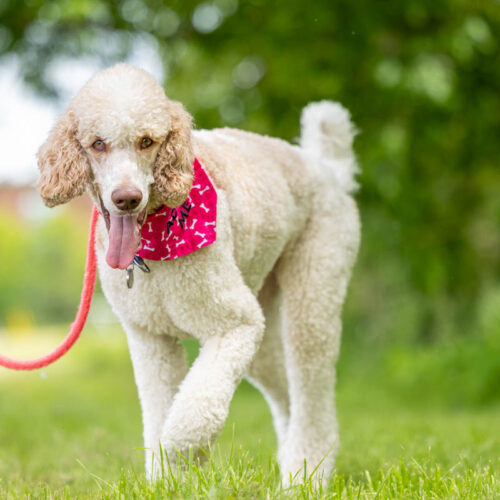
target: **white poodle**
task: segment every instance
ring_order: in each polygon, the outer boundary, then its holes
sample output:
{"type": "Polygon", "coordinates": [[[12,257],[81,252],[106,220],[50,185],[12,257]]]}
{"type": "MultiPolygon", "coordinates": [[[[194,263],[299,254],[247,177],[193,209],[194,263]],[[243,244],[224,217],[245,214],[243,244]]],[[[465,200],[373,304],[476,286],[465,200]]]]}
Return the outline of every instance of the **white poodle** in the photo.
{"type": "Polygon", "coordinates": [[[352,149],[354,131],[347,110],[329,100],[308,105],[302,113],[300,147],[275,139],[233,129],[191,130],[191,118],[180,103],[167,99],[161,86],[148,73],[128,65],[120,64],[96,74],[74,98],[38,152],[40,172],[39,191],[48,207],[63,203],[87,190],[100,211],[96,240],[99,273],[105,295],[126,331],[142,408],[147,474],[154,479],[160,473],[160,447],[172,462],[191,448],[207,447],[223,427],[235,389],[244,376],[261,390],[270,407],[279,444],[278,458],[285,484],[306,465],[309,472],[318,466],[325,478],[331,472],[339,440],[334,405],[335,362],[338,356],[341,333],[341,310],[360,239],[358,212],[350,194],[355,190],[356,161],[352,149]],[[197,223],[188,211],[195,204],[190,196],[197,167],[216,198],[216,242],[198,245],[183,254],[145,261],[151,273],[135,272],[135,283],[129,289],[123,277],[139,249],[150,250],[145,221],[163,212],[163,229],[172,237],[171,246],[185,243],[180,236],[197,223]],[[199,355],[189,371],[180,339],[197,338],[201,345],[199,355]],[[178,231],[170,234],[169,219],[178,231]]]}

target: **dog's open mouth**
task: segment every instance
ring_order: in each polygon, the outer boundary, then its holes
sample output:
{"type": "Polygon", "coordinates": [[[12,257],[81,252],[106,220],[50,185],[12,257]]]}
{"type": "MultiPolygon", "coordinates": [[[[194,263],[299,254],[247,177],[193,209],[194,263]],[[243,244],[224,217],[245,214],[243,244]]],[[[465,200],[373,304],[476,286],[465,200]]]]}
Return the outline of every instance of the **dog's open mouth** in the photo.
{"type": "Polygon", "coordinates": [[[125,269],[132,263],[133,259],[141,244],[141,230],[146,218],[147,208],[138,213],[121,215],[113,215],[106,209],[101,199],[101,211],[103,215],[109,235],[109,242],[108,251],[106,255],[106,261],[111,268],[125,269]]]}

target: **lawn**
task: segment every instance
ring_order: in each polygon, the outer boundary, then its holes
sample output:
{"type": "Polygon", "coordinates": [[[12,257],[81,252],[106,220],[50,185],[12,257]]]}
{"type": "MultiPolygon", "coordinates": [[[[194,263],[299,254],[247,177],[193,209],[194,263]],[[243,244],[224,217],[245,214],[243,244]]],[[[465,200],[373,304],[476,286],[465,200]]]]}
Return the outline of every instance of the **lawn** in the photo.
{"type": "MultiPolygon", "coordinates": [[[[341,441],[335,476],[326,488],[318,489],[307,479],[289,491],[280,490],[278,469],[274,458],[275,444],[270,415],[260,394],[244,382],[234,398],[226,427],[204,465],[188,464],[182,472],[176,471],[162,484],[148,486],[143,477],[143,458],[140,411],[125,341],[121,333],[112,329],[108,332],[86,331],[74,349],[57,364],[40,372],[28,373],[0,372],[0,498],[335,498],[500,498],[500,407],[492,406],[455,408],[428,402],[421,394],[403,400],[392,395],[370,370],[359,371],[353,359],[342,359],[337,394],[341,441]]],[[[24,340],[42,350],[55,338],[50,337],[41,344],[28,339],[24,340]]],[[[12,348],[9,344],[0,343],[0,349],[12,348]]]]}

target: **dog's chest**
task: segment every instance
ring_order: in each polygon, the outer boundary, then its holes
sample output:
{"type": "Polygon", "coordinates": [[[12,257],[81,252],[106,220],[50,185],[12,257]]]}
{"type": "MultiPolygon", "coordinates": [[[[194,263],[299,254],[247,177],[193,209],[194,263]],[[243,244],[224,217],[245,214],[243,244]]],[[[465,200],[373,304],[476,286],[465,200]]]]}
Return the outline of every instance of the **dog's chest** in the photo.
{"type": "Polygon", "coordinates": [[[103,291],[114,312],[125,327],[130,326],[134,328],[139,328],[153,334],[173,336],[179,338],[188,338],[189,336],[173,323],[168,312],[168,304],[170,293],[168,282],[162,268],[154,263],[148,262],[151,268],[151,274],[144,273],[136,267],[134,271],[134,283],[131,289],[127,288],[125,271],[113,269],[106,265],[103,255],[98,255],[99,271],[103,291]]]}

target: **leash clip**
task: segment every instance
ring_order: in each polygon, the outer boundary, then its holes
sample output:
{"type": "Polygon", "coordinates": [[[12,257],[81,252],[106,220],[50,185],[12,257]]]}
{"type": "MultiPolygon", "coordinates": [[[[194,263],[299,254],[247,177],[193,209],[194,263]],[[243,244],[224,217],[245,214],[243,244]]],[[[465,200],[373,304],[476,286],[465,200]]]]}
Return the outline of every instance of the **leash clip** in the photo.
{"type": "Polygon", "coordinates": [[[150,273],[150,269],[143,259],[137,255],[135,255],[132,263],[133,265],[135,264],[142,271],[146,273],[150,273]]]}
{"type": "Polygon", "coordinates": [[[137,266],[142,271],[146,273],[150,273],[150,269],[143,259],[137,255],[135,255],[133,260],[129,267],[127,267],[126,272],[126,280],[127,288],[130,289],[133,287],[134,281],[134,266],[137,266]]]}

